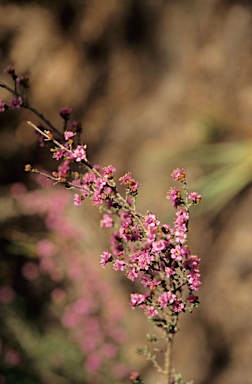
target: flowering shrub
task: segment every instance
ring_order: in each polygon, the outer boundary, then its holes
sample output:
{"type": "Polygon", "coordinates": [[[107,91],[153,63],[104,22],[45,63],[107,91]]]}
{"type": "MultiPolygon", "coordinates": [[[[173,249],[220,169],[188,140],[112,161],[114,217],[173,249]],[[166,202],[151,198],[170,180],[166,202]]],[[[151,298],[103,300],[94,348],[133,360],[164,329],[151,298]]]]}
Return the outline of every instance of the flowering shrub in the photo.
{"type": "MultiPolygon", "coordinates": [[[[47,125],[48,129],[29,123],[39,134],[42,145],[46,142],[51,143],[51,150],[55,159],[60,162],[56,170],[49,174],[43,173],[27,163],[25,170],[45,176],[56,184],[61,183],[67,188],[75,191],[74,202],[76,206],[80,205],[84,199],[89,198],[94,206],[98,207],[102,215],[101,226],[114,228],[110,241],[111,247],[103,252],[100,263],[101,267],[105,268],[107,264],[112,264],[114,271],[125,271],[126,276],[133,281],[137,279],[142,283],[144,293],[132,293],[130,304],[134,310],[137,306],[143,308],[146,316],[153,324],[162,330],[166,345],[164,353],[164,367],[160,365],[148,347],[138,349],[138,354],[144,354],[151,360],[158,371],[164,375],[166,383],[182,383],[182,378],[173,374],[171,362],[173,338],[178,330],[178,322],[179,314],[187,310],[191,312],[199,302],[196,293],[200,286],[199,258],[191,253],[187,243],[187,236],[190,206],[200,203],[202,196],[196,192],[189,192],[186,182],[186,174],[184,170],[177,169],[173,171],[172,176],[174,180],[181,183],[182,188],[171,188],[167,195],[176,211],[173,227],[166,224],[162,225],[156,216],[150,212],[142,214],[136,209],[136,201],[140,184],[128,172],[119,179],[121,185],[125,187],[124,198],[118,191],[114,176],[116,169],[111,165],[103,167],[91,165],[87,157],[87,145],[80,142],[80,123],[73,122],[68,130],[68,124],[71,114],[71,108],[62,108],[59,113],[63,120],[63,134],[54,127],[40,114],[26,102],[26,91],[28,87],[28,78],[24,83],[16,76],[14,68],[10,67],[5,71],[12,76],[16,88],[12,90],[4,84],[0,85],[14,94],[15,102],[11,100],[10,104],[1,102],[2,109],[17,107],[29,108],[39,116],[47,125]],[[76,164],[83,166],[83,172],[77,172],[71,169],[76,164]],[[17,91],[17,85],[22,85],[23,97],[17,91]]],[[[132,372],[131,379],[136,383],[143,383],[138,372],[132,372]]],[[[156,343],[160,340],[154,335],[147,335],[147,340],[151,343],[156,343]]]]}

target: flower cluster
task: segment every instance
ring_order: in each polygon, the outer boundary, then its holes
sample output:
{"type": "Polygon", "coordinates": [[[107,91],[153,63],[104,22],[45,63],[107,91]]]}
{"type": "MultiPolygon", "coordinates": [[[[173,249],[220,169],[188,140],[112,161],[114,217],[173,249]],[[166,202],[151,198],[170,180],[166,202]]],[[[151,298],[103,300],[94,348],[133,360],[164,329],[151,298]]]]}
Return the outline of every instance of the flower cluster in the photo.
{"type": "Polygon", "coordinates": [[[137,198],[139,183],[133,179],[132,175],[128,173],[120,178],[121,184],[126,186],[126,197],[124,198],[118,193],[114,179],[114,174],[116,170],[113,166],[107,166],[103,168],[89,166],[90,171],[83,174],[75,173],[70,174],[71,162],[82,163],[87,166],[89,165],[86,153],[87,146],[82,144],[72,148],[73,139],[76,133],[66,130],[64,134],[65,143],[61,144],[53,139],[52,135],[44,130],[46,138],[51,139],[56,146],[52,149],[54,158],[61,161],[57,172],[52,172],[52,177],[58,182],[62,182],[79,192],[74,194],[74,205],[79,206],[85,197],[90,197],[92,203],[104,212],[101,227],[116,227],[110,239],[111,251],[105,251],[101,256],[100,264],[104,268],[106,264],[111,262],[115,271],[125,271],[128,278],[133,281],[137,278],[141,281],[142,285],[150,291],[145,297],[141,296],[141,301],[133,299],[130,304],[133,308],[139,305],[144,306],[147,317],[155,319],[163,315],[164,310],[168,309],[170,316],[186,310],[186,302],[191,303],[190,310],[197,302],[197,297],[193,295],[192,290],[197,291],[200,285],[199,258],[191,254],[189,247],[186,245],[190,205],[199,203],[203,197],[196,192],[188,193],[186,185],[186,175],[184,170],[177,169],[173,171],[172,175],[175,180],[183,183],[184,197],[181,189],[171,189],[168,195],[176,211],[173,228],[166,224],[162,225],[156,216],[152,213],[140,214],[130,203],[137,198]]]}
{"type": "MultiPolygon", "coordinates": [[[[103,268],[110,262],[116,271],[124,271],[130,280],[139,279],[143,287],[144,293],[132,293],[130,305],[133,309],[139,306],[143,308],[147,317],[158,326],[163,329],[167,342],[171,342],[169,335],[177,332],[178,317],[180,312],[191,311],[198,303],[198,298],[192,291],[198,291],[200,283],[199,258],[192,254],[187,244],[187,236],[190,207],[199,203],[203,197],[197,192],[188,192],[185,170],[178,168],[171,173],[174,180],[182,183],[182,190],[177,187],[171,188],[167,195],[176,211],[173,226],[166,224],[162,225],[156,216],[150,212],[141,215],[136,208],[136,200],[140,184],[132,177],[131,173],[127,173],[119,179],[120,183],[125,186],[125,198],[119,193],[114,177],[116,170],[113,166],[100,167],[91,165],[87,157],[87,146],[80,142],[81,125],[74,120],[68,130],[67,125],[72,112],[72,108],[63,108],[58,112],[64,121],[63,130],[63,135],[43,118],[43,116],[37,113],[49,127],[49,131],[28,122],[52,147],[53,157],[60,162],[57,170],[50,175],[41,173],[27,164],[24,170],[42,174],[56,183],[62,183],[69,189],[75,190],[74,197],[74,205],[79,206],[85,198],[89,197],[93,205],[99,208],[103,216],[101,223],[101,227],[114,228],[110,241],[111,249],[102,252],[100,264],[103,268]],[[74,163],[85,168],[83,173],[71,171],[71,167],[74,163]],[[55,131],[62,139],[56,140],[54,136],[55,131]]],[[[23,106],[23,99],[15,92],[16,98],[11,101],[10,108],[23,106]]],[[[9,67],[7,73],[11,75],[17,84],[15,70],[9,67]]],[[[132,376],[134,382],[142,382],[135,372],[132,376]]],[[[147,357],[154,362],[154,357],[146,350],[147,357]]],[[[171,372],[166,371],[168,383],[171,378],[171,372]]],[[[3,101],[0,108],[5,108],[3,101]]]]}
{"type": "MultiPolygon", "coordinates": [[[[127,277],[131,280],[139,279],[147,293],[132,293],[130,305],[133,309],[139,306],[143,308],[147,317],[164,329],[165,334],[178,332],[177,324],[179,313],[192,310],[198,303],[198,298],[192,291],[198,291],[200,283],[199,258],[191,253],[186,243],[189,217],[189,209],[191,205],[198,204],[203,197],[196,192],[188,193],[185,170],[176,169],[172,175],[175,180],[183,183],[183,189],[173,189],[167,194],[176,210],[173,227],[167,224],[162,225],[156,216],[149,212],[142,216],[135,208],[135,202],[138,192],[139,183],[128,173],[120,178],[121,184],[126,186],[126,195],[124,199],[118,192],[114,178],[116,170],[112,165],[102,168],[98,166],[92,167],[88,161],[86,152],[87,146],[82,144],[75,147],[73,145],[74,131],[65,131],[65,143],[61,144],[54,139],[53,157],[61,161],[57,172],[53,172],[51,178],[79,192],[74,194],[74,205],[80,205],[84,198],[89,197],[94,205],[98,207],[103,213],[101,227],[114,228],[110,241],[111,250],[104,251],[101,257],[100,265],[104,268],[110,262],[115,271],[125,271],[127,277]],[[82,174],[75,172],[70,173],[70,167],[73,162],[82,164],[89,168],[88,172],[82,174]]],[[[39,171],[31,169],[34,173],[39,171]]],[[[30,165],[25,167],[30,170],[30,165]]],[[[44,132],[48,139],[48,133],[44,132]]]]}

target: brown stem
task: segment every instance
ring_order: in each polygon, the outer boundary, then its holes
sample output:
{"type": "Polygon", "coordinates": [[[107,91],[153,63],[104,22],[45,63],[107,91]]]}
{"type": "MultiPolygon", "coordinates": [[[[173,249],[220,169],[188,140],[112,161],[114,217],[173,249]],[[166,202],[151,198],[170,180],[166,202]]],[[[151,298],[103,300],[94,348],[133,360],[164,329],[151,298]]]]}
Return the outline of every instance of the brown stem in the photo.
{"type": "MultiPolygon", "coordinates": [[[[16,89],[14,90],[9,87],[4,83],[1,80],[0,82],[0,87],[4,88],[17,97],[21,97],[23,101],[23,107],[28,109],[32,111],[35,114],[42,120],[46,123],[49,128],[55,133],[57,133],[60,137],[64,136],[51,124],[51,122],[44,117],[43,114],[42,114],[29,104],[26,100],[26,98],[24,98],[18,93],[16,89]]],[[[16,86],[16,81],[15,84],[16,86]]]]}
{"type": "Polygon", "coordinates": [[[172,354],[173,342],[174,334],[172,333],[167,336],[167,342],[165,354],[165,362],[164,366],[165,374],[165,384],[170,384],[172,369],[172,354]]]}

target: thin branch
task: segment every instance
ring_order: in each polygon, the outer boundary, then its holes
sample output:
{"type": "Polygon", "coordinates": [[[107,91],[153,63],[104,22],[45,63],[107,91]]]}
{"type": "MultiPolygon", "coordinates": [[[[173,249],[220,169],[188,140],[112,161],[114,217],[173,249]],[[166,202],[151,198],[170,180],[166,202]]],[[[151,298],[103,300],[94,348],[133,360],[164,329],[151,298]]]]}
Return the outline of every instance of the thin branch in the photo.
{"type": "Polygon", "coordinates": [[[172,354],[173,342],[174,334],[171,333],[171,334],[167,336],[167,340],[165,356],[164,372],[165,376],[165,384],[169,384],[171,379],[172,365],[172,354]]]}
{"type": "MultiPolygon", "coordinates": [[[[23,102],[22,107],[30,110],[35,114],[42,120],[46,123],[46,124],[53,132],[57,134],[61,137],[63,137],[62,133],[52,125],[50,121],[45,118],[42,114],[28,103],[16,90],[14,90],[1,81],[0,82],[0,87],[1,87],[7,90],[18,98],[19,97],[21,97],[23,102]]],[[[16,85],[16,82],[15,83],[16,85]]]]}

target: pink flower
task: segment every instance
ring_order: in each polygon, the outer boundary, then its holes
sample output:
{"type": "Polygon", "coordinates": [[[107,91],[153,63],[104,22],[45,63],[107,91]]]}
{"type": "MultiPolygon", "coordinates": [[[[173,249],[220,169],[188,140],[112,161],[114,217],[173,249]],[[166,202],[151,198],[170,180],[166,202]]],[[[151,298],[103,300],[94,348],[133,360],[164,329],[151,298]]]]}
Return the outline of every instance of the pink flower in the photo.
{"type": "Polygon", "coordinates": [[[119,260],[117,258],[113,265],[114,270],[119,271],[119,270],[123,271],[124,269],[124,264],[125,264],[123,260],[119,260]]]}
{"type": "Polygon", "coordinates": [[[176,244],[175,247],[176,248],[171,249],[171,258],[174,259],[179,260],[177,261],[182,261],[182,250],[180,246],[181,245],[176,244]]]}
{"type": "Polygon", "coordinates": [[[158,240],[154,242],[152,242],[152,251],[156,254],[160,253],[161,251],[165,249],[166,244],[164,240],[158,240]]]}
{"type": "Polygon", "coordinates": [[[136,268],[134,267],[130,269],[126,272],[127,277],[133,281],[134,281],[134,279],[138,277],[138,273],[136,272],[136,268]]]}
{"type": "Polygon", "coordinates": [[[182,311],[184,307],[184,305],[181,299],[179,297],[174,304],[173,307],[174,312],[177,312],[178,313],[182,311]]]}
{"type": "Polygon", "coordinates": [[[175,208],[175,209],[180,205],[182,204],[181,193],[182,192],[178,189],[171,188],[169,192],[167,193],[167,197],[173,204],[173,208],[175,208]]]}
{"type": "Polygon", "coordinates": [[[187,301],[193,303],[197,302],[198,300],[198,296],[196,296],[193,294],[192,294],[188,296],[187,301]]]}
{"type": "Polygon", "coordinates": [[[183,227],[177,228],[174,233],[174,238],[175,242],[183,244],[184,243],[185,243],[187,236],[188,235],[184,232],[188,230],[186,228],[185,226],[183,227]]]}
{"type": "Polygon", "coordinates": [[[22,103],[22,98],[20,96],[17,98],[12,98],[10,102],[10,108],[13,109],[16,107],[16,108],[20,108],[20,106],[21,106],[23,102],[22,103]]]}
{"type": "Polygon", "coordinates": [[[77,206],[81,205],[81,203],[83,199],[83,197],[77,194],[74,194],[74,205],[77,206]]]}
{"type": "Polygon", "coordinates": [[[70,108],[61,108],[59,112],[60,115],[63,119],[68,120],[72,111],[72,109],[70,108]]]}
{"type": "Polygon", "coordinates": [[[155,306],[150,306],[148,307],[147,307],[146,311],[146,315],[153,318],[154,317],[157,315],[158,315],[158,311],[153,307],[155,306]]]}
{"type": "Polygon", "coordinates": [[[18,77],[16,80],[17,84],[23,86],[24,88],[28,88],[29,86],[29,78],[26,74],[26,76],[23,77],[23,76],[18,77]]]}
{"type": "Polygon", "coordinates": [[[4,71],[5,74],[9,74],[14,75],[15,74],[15,70],[14,67],[10,66],[8,66],[4,71]]]}
{"type": "Polygon", "coordinates": [[[113,174],[117,171],[116,170],[112,165],[110,166],[106,166],[103,170],[102,172],[103,176],[104,176],[110,179],[111,178],[113,178],[113,174]]]}
{"type": "Polygon", "coordinates": [[[182,209],[183,210],[180,210],[176,212],[177,220],[175,222],[176,225],[181,224],[187,222],[189,218],[189,214],[186,210],[182,209]]]}
{"type": "Polygon", "coordinates": [[[144,224],[146,228],[151,227],[157,227],[160,223],[160,221],[158,221],[155,215],[151,213],[149,214],[147,214],[144,219],[144,224]]]}
{"type": "Polygon", "coordinates": [[[139,305],[144,303],[147,296],[147,294],[144,295],[137,293],[133,294],[131,294],[131,300],[130,305],[134,307],[134,306],[139,305]]]}
{"type": "Polygon", "coordinates": [[[60,165],[58,168],[58,172],[61,177],[66,177],[68,176],[68,172],[70,168],[69,165],[70,161],[68,160],[64,160],[60,165]]]}
{"type": "Polygon", "coordinates": [[[26,164],[25,167],[25,172],[28,172],[32,170],[32,166],[30,164],[26,164]]]}
{"type": "Polygon", "coordinates": [[[102,255],[101,254],[101,258],[100,265],[104,268],[105,268],[106,263],[111,260],[112,260],[112,256],[111,253],[107,252],[109,251],[104,251],[102,255]]]}
{"type": "Polygon", "coordinates": [[[141,185],[133,179],[130,173],[127,173],[119,179],[121,181],[121,185],[126,185],[127,188],[130,189],[131,192],[135,193],[137,192],[137,188],[141,185]]]}
{"type": "Polygon", "coordinates": [[[147,251],[141,251],[137,259],[138,261],[139,268],[142,269],[148,270],[150,265],[153,260],[154,262],[154,256],[152,255],[147,251]]]}
{"type": "Polygon", "coordinates": [[[161,307],[166,307],[168,303],[173,303],[176,298],[176,296],[174,293],[173,295],[171,291],[166,292],[162,293],[160,297],[158,298],[158,302],[161,307]]]}
{"type": "Polygon", "coordinates": [[[77,134],[75,133],[74,133],[71,131],[65,131],[64,134],[65,140],[67,141],[71,138],[77,134]]]}
{"type": "Polygon", "coordinates": [[[100,221],[101,227],[106,227],[104,228],[111,227],[113,226],[113,222],[112,218],[110,214],[104,214],[103,217],[104,218],[100,221]]]}
{"type": "Polygon", "coordinates": [[[188,283],[189,286],[191,290],[197,290],[199,289],[199,285],[202,284],[200,280],[199,281],[200,274],[195,272],[192,272],[187,275],[187,278],[189,278],[188,283]]]}
{"type": "Polygon", "coordinates": [[[168,299],[166,293],[162,293],[160,297],[158,298],[158,302],[161,307],[166,307],[168,302],[168,299]]]}
{"type": "Polygon", "coordinates": [[[157,286],[162,283],[160,282],[162,281],[158,281],[155,279],[151,280],[151,278],[148,283],[149,288],[152,290],[158,289],[157,288],[157,286]]]}
{"type": "Polygon", "coordinates": [[[176,273],[173,269],[172,267],[167,267],[165,268],[166,276],[168,279],[170,276],[175,274],[176,273]]]}
{"type": "Polygon", "coordinates": [[[192,192],[188,195],[188,199],[191,199],[195,204],[196,202],[196,204],[200,202],[204,196],[203,194],[203,196],[199,194],[197,193],[199,192],[192,192]]]}
{"type": "Polygon", "coordinates": [[[139,373],[137,372],[132,372],[130,376],[130,379],[133,380],[137,379],[139,377],[139,373]]]}
{"type": "Polygon", "coordinates": [[[87,146],[86,145],[82,146],[84,145],[78,145],[73,151],[74,158],[76,159],[76,162],[80,162],[82,160],[86,160],[86,150],[87,146]]]}
{"type": "Polygon", "coordinates": [[[67,152],[63,149],[56,149],[58,150],[54,150],[53,154],[53,158],[57,158],[55,159],[58,160],[63,157],[63,155],[67,152]]]}
{"type": "Polygon", "coordinates": [[[180,170],[178,167],[175,171],[174,169],[171,175],[176,181],[185,181],[185,178],[186,174],[183,168],[180,170]]]}

